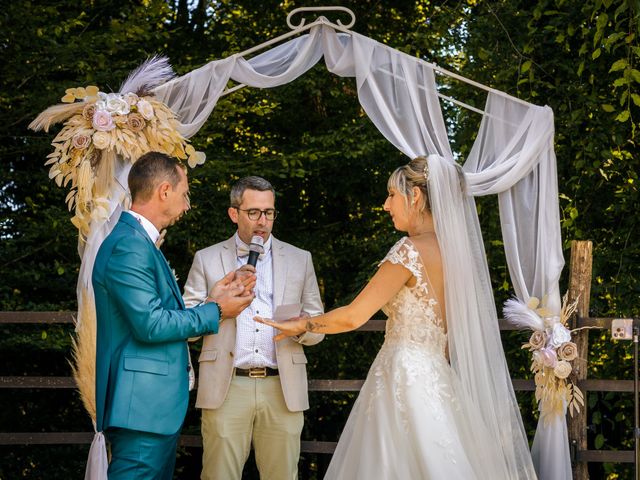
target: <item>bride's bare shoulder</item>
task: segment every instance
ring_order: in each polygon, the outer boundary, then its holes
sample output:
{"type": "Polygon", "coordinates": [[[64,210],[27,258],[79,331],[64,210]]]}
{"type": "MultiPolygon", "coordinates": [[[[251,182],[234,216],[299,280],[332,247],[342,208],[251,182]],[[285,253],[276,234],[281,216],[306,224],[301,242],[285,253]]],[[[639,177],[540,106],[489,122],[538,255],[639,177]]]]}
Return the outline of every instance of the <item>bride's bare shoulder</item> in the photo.
{"type": "Polygon", "coordinates": [[[409,237],[409,239],[420,255],[425,263],[435,259],[440,260],[440,249],[437,238],[434,232],[429,232],[409,237]]]}

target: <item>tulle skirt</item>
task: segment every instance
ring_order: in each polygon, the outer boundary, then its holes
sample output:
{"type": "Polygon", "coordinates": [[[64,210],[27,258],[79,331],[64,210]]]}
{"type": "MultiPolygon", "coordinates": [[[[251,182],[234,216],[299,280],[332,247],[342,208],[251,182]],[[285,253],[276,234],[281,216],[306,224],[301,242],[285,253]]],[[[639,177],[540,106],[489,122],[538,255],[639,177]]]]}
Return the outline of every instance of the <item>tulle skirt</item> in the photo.
{"type": "Polygon", "coordinates": [[[471,401],[462,397],[455,375],[448,362],[441,354],[410,345],[389,345],[385,343],[373,364],[348,419],[324,479],[349,480],[400,479],[405,480],[484,479],[491,480],[506,478],[497,452],[491,446],[494,442],[483,433],[487,430],[473,417],[474,407],[471,401]]]}

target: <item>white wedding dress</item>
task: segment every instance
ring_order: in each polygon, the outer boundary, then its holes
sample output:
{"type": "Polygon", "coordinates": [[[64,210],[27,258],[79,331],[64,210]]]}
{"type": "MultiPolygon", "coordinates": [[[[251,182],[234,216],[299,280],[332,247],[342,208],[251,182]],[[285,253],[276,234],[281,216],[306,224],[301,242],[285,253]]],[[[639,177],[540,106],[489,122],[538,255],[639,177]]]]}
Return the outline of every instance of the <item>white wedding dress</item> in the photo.
{"type": "Polygon", "coordinates": [[[492,479],[506,478],[496,463],[496,449],[484,448],[487,442],[494,443],[478,420],[473,403],[461,393],[461,387],[447,357],[447,336],[440,306],[436,300],[418,251],[409,238],[404,237],[394,245],[381,263],[387,261],[405,266],[417,280],[414,287],[404,286],[383,309],[388,316],[384,342],[371,368],[346,424],[324,479],[356,480],[395,479],[401,480],[492,479]]]}

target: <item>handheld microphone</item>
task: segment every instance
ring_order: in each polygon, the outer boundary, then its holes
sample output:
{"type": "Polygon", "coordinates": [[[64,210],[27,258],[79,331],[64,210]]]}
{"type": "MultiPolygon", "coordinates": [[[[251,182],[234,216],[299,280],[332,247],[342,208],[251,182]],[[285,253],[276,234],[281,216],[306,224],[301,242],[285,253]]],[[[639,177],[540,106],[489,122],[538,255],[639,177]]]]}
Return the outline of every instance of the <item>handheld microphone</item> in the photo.
{"type": "Polygon", "coordinates": [[[255,269],[260,254],[264,254],[264,246],[263,248],[264,241],[261,236],[255,235],[257,236],[253,236],[249,245],[249,254],[247,264],[252,265],[255,269]]]}

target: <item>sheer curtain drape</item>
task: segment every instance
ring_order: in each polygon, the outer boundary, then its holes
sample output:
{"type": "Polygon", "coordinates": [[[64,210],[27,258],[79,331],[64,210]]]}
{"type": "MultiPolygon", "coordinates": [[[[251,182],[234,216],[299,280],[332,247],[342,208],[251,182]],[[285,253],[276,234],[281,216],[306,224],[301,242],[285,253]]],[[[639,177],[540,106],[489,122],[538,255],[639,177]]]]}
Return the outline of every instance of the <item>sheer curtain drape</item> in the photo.
{"type": "MultiPolygon", "coordinates": [[[[559,311],[560,301],[558,280],[564,263],[560,233],[556,162],[553,146],[553,114],[550,108],[530,105],[490,92],[478,137],[464,166],[467,193],[476,196],[498,194],[502,229],[508,266],[517,297],[526,301],[532,296],[547,297],[548,306],[559,311]]],[[[466,231],[441,225],[439,236],[444,251],[452,252],[460,234],[468,235],[470,243],[466,246],[457,245],[458,255],[449,257],[447,284],[453,297],[447,301],[448,318],[462,321],[449,325],[451,360],[467,389],[482,406],[487,426],[498,426],[493,438],[501,438],[510,478],[533,478],[529,465],[526,438],[501,345],[494,303],[483,300],[493,298],[474,201],[469,197],[465,210],[455,213],[451,204],[446,204],[440,215],[442,225],[444,217],[465,213],[466,231]],[[471,264],[475,265],[474,276],[457,276],[471,264]],[[476,292],[471,305],[469,292],[476,292]],[[484,342],[484,348],[477,348],[478,341],[484,342]]],[[[337,74],[356,77],[359,100],[369,117],[384,136],[410,158],[420,155],[441,156],[445,161],[454,162],[441,112],[433,70],[427,65],[362,36],[352,35],[349,42],[336,43],[328,33],[325,39],[325,59],[328,69],[337,74]]],[[[561,417],[548,426],[539,423],[532,452],[540,479],[570,479],[571,475],[566,423],[561,417]]]]}
{"type": "MultiPolygon", "coordinates": [[[[477,139],[464,166],[469,192],[475,196],[498,194],[503,241],[510,275],[517,297],[526,302],[533,296],[547,299],[547,306],[553,311],[560,311],[559,279],[564,263],[560,230],[556,160],[553,148],[554,123],[552,109],[524,104],[491,93],[487,100],[484,116],[477,139]]],[[[568,479],[572,478],[566,418],[556,417],[547,425],[539,421],[531,450],[537,473],[541,479],[568,479]]]]}
{"type": "MultiPolygon", "coordinates": [[[[502,233],[510,276],[517,296],[526,302],[533,296],[547,299],[547,306],[554,311],[560,311],[559,279],[564,263],[560,230],[556,162],[553,146],[554,127],[552,110],[548,107],[524,105],[494,94],[489,94],[485,113],[477,139],[464,166],[470,193],[477,196],[498,193],[502,233]]],[[[534,463],[540,479],[570,479],[572,475],[566,422],[565,418],[555,417],[547,426],[539,420],[532,449],[534,463]]]]}
{"type": "MultiPolygon", "coordinates": [[[[474,275],[462,275],[460,262],[444,262],[449,281],[459,289],[447,306],[448,317],[461,320],[452,323],[450,333],[452,363],[460,376],[465,390],[480,404],[485,424],[493,429],[493,439],[501,448],[510,478],[534,478],[525,437],[501,346],[496,313],[492,298],[482,239],[472,196],[498,194],[502,228],[508,265],[517,296],[525,302],[531,296],[548,296],[550,307],[559,307],[558,279],[564,262],[561,249],[555,157],[553,151],[553,114],[549,108],[525,104],[509,97],[493,93],[488,96],[486,110],[477,139],[460,175],[467,183],[459,214],[465,231],[465,244],[460,247],[473,267],[474,275]]],[[[439,103],[434,72],[430,65],[355,33],[342,34],[325,25],[318,25],[304,35],[247,60],[239,56],[211,62],[196,70],[156,88],[153,93],[179,116],[181,133],[187,137],[194,135],[208,118],[229,80],[260,88],[270,88],[290,82],[312,68],[323,56],[328,70],[342,76],[355,77],[360,103],[375,125],[388,140],[409,157],[429,155],[429,163],[455,164],[439,103]]],[[[534,446],[536,469],[541,480],[571,478],[565,420],[561,419],[549,428],[539,425],[534,446]]],[[[83,257],[83,265],[91,265],[99,244],[110,229],[109,222],[91,225],[98,233],[83,257]]],[[[443,223],[438,234],[445,251],[457,240],[449,235],[443,223]]],[[[91,268],[83,268],[78,287],[90,285],[91,268]]],[[[122,181],[129,166],[123,165],[114,174],[122,181]]],[[[113,199],[123,195],[115,181],[113,199]]],[[[113,201],[111,213],[118,213],[118,203],[113,201]]]]}

